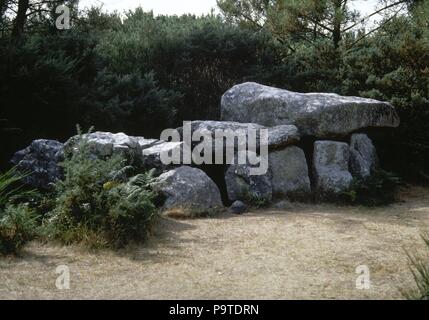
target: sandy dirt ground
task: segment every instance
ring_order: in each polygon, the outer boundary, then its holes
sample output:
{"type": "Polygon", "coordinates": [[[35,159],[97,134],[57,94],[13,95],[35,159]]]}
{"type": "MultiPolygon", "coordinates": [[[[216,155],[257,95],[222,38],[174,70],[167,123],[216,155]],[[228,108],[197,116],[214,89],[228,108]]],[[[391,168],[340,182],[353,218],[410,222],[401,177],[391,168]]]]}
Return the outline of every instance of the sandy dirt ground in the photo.
{"type": "Polygon", "coordinates": [[[256,211],[243,216],[223,215],[215,218],[191,220],[160,220],[155,227],[152,238],[145,245],[117,252],[106,251],[93,253],[78,247],[65,248],[35,243],[30,244],[20,258],[0,258],[0,299],[352,299],[402,299],[400,289],[412,287],[413,283],[405,251],[427,255],[419,234],[429,230],[429,189],[413,188],[401,194],[402,202],[385,208],[372,209],[329,205],[294,204],[289,208],[256,211]],[[357,290],[356,285],[356,268],[362,264],[369,267],[371,286],[369,290],[357,290]],[[70,290],[58,290],[55,285],[57,277],[56,268],[64,264],[70,268],[70,290]]]}

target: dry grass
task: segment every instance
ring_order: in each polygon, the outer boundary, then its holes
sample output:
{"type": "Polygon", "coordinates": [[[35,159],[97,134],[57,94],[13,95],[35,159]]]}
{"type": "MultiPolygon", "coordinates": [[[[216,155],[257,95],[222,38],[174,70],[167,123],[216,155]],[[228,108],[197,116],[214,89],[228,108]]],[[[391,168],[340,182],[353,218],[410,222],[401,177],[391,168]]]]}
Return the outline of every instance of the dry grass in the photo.
{"type": "Polygon", "coordinates": [[[92,253],[76,247],[63,248],[32,243],[21,258],[9,258],[0,260],[0,299],[83,299],[133,299],[335,299],[396,299],[402,297],[398,289],[413,285],[404,249],[414,252],[425,249],[419,235],[429,227],[429,189],[413,188],[403,193],[404,202],[387,208],[374,209],[298,204],[287,210],[265,210],[242,216],[231,216],[226,214],[216,218],[178,221],[169,219],[159,221],[149,242],[142,247],[132,248],[116,253],[107,251],[92,253]],[[71,289],[66,292],[55,289],[55,270],[58,265],[68,265],[71,270],[71,289]],[[371,271],[372,286],[370,290],[356,290],[355,283],[357,276],[354,271],[358,265],[368,265],[371,271]]]}

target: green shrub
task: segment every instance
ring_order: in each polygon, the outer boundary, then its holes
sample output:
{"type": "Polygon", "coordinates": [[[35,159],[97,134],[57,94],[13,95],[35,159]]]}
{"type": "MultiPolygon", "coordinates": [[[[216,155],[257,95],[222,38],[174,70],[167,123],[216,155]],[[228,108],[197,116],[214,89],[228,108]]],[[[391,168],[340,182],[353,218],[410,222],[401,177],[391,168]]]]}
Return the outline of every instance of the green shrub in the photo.
{"type": "Polygon", "coordinates": [[[9,205],[2,211],[0,211],[0,254],[6,255],[9,254],[17,254],[24,245],[35,237],[37,228],[37,216],[25,205],[14,206],[9,205]]]}
{"type": "Polygon", "coordinates": [[[15,167],[4,173],[0,174],[0,210],[13,201],[24,198],[28,198],[37,196],[36,192],[32,190],[27,190],[21,182],[24,177],[25,179],[25,174],[21,174],[15,167]]]}
{"type": "Polygon", "coordinates": [[[260,209],[266,207],[270,204],[270,200],[263,196],[257,192],[251,190],[249,186],[245,185],[242,188],[242,193],[244,196],[244,202],[251,207],[258,209],[260,209]]]}
{"type": "MultiPolygon", "coordinates": [[[[402,292],[405,297],[410,300],[429,300],[429,264],[428,260],[414,255],[408,254],[410,265],[411,263],[411,269],[417,289],[409,291],[404,291],[402,292]]],[[[429,236],[422,236],[423,239],[429,250],[429,236]]]]}
{"type": "Polygon", "coordinates": [[[401,184],[401,179],[394,174],[383,170],[377,170],[372,176],[366,179],[354,179],[352,186],[348,192],[344,193],[346,200],[354,204],[359,204],[367,206],[381,206],[393,203],[397,200],[397,195],[398,189],[401,184]]]}
{"type": "Polygon", "coordinates": [[[63,164],[65,176],[64,181],[58,182],[56,186],[56,198],[54,208],[47,216],[44,222],[44,234],[49,238],[57,240],[65,244],[83,243],[92,247],[120,247],[125,245],[129,242],[143,240],[146,236],[152,219],[155,213],[154,196],[148,186],[151,177],[150,173],[137,176],[126,183],[114,177],[121,176],[118,171],[129,171],[123,168],[123,157],[116,156],[106,159],[95,159],[90,155],[89,146],[81,134],[76,143],[77,150],[63,164]]]}
{"type": "Polygon", "coordinates": [[[246,194],[245,201],[247,203],[252,207],[259,209],[266,207],[269,205],[269,200],[265,198],[258,195],[253,194],[249,193],[250,194],[246,194]]]}
{"type": "Polygon", "coordinates": [[[37,195],[36,192],[26,190],[20,182],[25,175],[20,174],[15,167],[0,176],[0,254],[17,254],[26,242],[33,239],[37,229],[36,218],[33,212],[26,205],[14,205],[18,200],[29,199],[37,195]]]}

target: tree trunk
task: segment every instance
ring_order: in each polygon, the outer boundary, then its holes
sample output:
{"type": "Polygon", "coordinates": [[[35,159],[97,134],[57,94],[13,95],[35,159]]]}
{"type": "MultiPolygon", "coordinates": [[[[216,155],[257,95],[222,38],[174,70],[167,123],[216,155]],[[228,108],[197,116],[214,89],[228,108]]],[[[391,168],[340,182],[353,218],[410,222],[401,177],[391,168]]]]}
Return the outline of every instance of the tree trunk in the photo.
{"type": "Polygon", "coordinates": [[[27,11],[29,8],[29,0],[19,0],[18,3],[18,11],[15,19],[13,25],[12,36],[16,39],[22,38],[21,37],[23,33],[27,17],[27,11]]]}
{"type": "Polygon", "coordinates": [[[341,27],[343,18],[343,14],[342,10],[343,10],[342,4],[342,0],[334,0],[334,7],[335,13],[334,11],[333,31],[333,39],[334,47],[337,49],[339,46],[341,39],[342,41],[341,27]]]}

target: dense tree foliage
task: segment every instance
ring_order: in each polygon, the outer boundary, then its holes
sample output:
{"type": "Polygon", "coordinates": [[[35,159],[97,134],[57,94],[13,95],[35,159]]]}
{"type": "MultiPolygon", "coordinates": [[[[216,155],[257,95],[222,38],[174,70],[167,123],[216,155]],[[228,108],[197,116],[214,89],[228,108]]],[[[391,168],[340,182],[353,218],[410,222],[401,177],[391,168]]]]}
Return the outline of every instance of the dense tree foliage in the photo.
{"type": "MultiPolygon", "coordinates": [[[[388,169],[422,178],[428,175],[429,137],[425,125],[428,120],[429,60],[428,1],[382,1],[379,6],[382,19],[376,25],[367,23],[373,16],[363,17],[351,9],[350,1],[262,1],[254,0],[242,1],[226,0],[218,1],[224,16],[157,16],[139,9],[121,15],[103,13],[99,8],[80,13],[73,9],[71,30],[56,30],[53,2],[28,1],[23,27],[16,31],[19,7],[24,1],[4,1],[0,2],[0,126],[3,164],[17,150],[36,138],[52,138],[64,140],[73,135],[76,122],[87,128],[93,124],[98,130],[123,131],[129,134],[157,137],[163,128],[179,125],[183,120],[218,119],[220,114],[220,97],[230,86],[243,81],[254,81],[302,92],[323,91],[377,98],[390,101],[398,108],[403,121],[400,129],[378,138],[378,147],[383,154],[388,169]]],[[[77,1],[57,1],[74,5],[77,1]]]]}
{"type": "Polygon", "coordinates": [[[280,41],[288,44],[290,49],[301,42],[307,45],[315,45],[318,39],[328,39],[336,49],[343,44],[352,47],[383,26],[408,7],[419,1],[412,0],[386,0],[380,1],[381,5],[368,15],[362,16],[353,5],[359,1],[347,0],[303,0],[299,1],[291,0],[217,0],[218,6],[226,17],[231,21],[237,22],[244,27],[255,29],[267,29],[280,41]],[[381,24],[365,29],[374,17],[382,15],[386,17],[381,24]]]}

